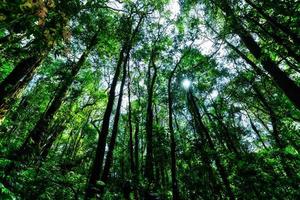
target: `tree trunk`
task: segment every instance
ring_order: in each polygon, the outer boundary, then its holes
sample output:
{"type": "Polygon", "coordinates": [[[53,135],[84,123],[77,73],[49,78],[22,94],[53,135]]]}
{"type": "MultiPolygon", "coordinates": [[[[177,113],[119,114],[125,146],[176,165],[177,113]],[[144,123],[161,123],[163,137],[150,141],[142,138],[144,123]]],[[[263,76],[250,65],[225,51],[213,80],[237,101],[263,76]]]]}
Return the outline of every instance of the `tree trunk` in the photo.
{"type": "Polygon", "coordinates": [[[168,80],[168,108],[169,122],[169,126],[171,146],[171,168],[172,186],[173,200],[179,200],[180,198],[180,196],[178,188],[177,176],[176,163],[176,145],[174,129],[173,124],[173,98],[171,90],[172,90],[171,86],[173,77],[176,69],[179,64],[178,62],[177,64],[171,73],[168,80]]]}
{"type": "Polygon", "coordinates": [[[146,125],[146,140],[147,144],[146,151],[146,158],[145,173],[145,177],[148,181],[149,183],[153,183],[154,179],[154,174],[153,147],[153,99],[154,87],[157,75],[157,70],[154,62],[155,58],[155,53],[156,53],[153,48],[150,57],[150,59],[148,69],[148,93],[147,104],[146,125]],[[152,76],[151,75],[151,68],[153,68],[154,72],[152,76]]]}
{"type": "Polygon", "coordinates": [[[51,122],[54,116],[59,109],[70,86],[74,80],[79,71],[84,64],[90,52],[97,44],[97,34],[95,34],[90,43],[76,64],[71,64],[71,72],[68,78],[67,76],[64,81],[63,80],[59,89],[56,93],[50,105],[41,117],[27,137],[24,143],[19,149],[15,155],[19,159],[23,159],[27,160],[35,157],[39,157],[42,149],[47,143],[46,141],[50,136],[54,141],[56,138],[56,136],[54,137],[47,132],[49,128],[51,122]]]}
{"type": "Polygon", "coordinates": [[[41,56],[36,55],[25,59],[21,60],[9,75],[1,82],[0,87],[0,122],[4,117],[6,113],[9,109],[10,108],[10,104],[15,100],[17,96],[26,85],[28,84],[32,77],[36,68],[39,66],[45,57],[45,55],[41,56]]]}
{"type": "MultiPolygon", "coordinates": [[[[130,166],[132,175],[134,182],[134,196],[135,200],[139,200],[137,186],[138,182],[137,177],[135,160],[134,153],[133,135],[132,118],[131,98],[131,91],[130,87],[131,83],[130,70],[130,66],[128,62],[128,86],[128,115],[129,133],[129,142],[130,160],[130,166]]],[[[138,140],[137,137],[136,140],[138,140]]]]}
{"type": "Polygon", "coordinates": [[[124,54],[126,50],[125,44],[121,50],[119,57],[119,58],[115,72],[110,89],[107,106],[103,117],[101,131],[99,135],[96,153],[92,166],[90,176],[85,194],[85,199],[89,199],[93,197],[95,194],[94,187],[96,186],[96,182],[99,180],[102,167],[103,163],[107,136],[108,135],[110,118],[112,111],[115,98],[115,92],[117,84],[118,79],[121,71],[122,64],[124,60],[124,54]]]}
{"type": "Polygon", "coordinates": [[[134,134],[135,140],[134,150],[135,164],[135,174],[136,178],[135,176],[136,184],[140,183],[139,182],[139,123],[137,115],[135,118],[135,136],[134,134]]]}
{"type": "Polygon", "coordinates": [[[288,159],[285,155],[285,149],[288,145],[282,140],[282,136],[280,133],[278,125],[279,123],[276,113],[273,110],[269,105],[267,101],[263,96],[259,90],[256,85],[253,85],[253,89],[257,95],[258,99],[261,101],[262,105],[266,108],[269,113],[270,118],[273,130],[272,132],[271,132],[274,139],[276,145],[280,150],[281,151],[279,154],[282,165],[285,172],[288,178],[295,181],[292,181],[292,185],[296,191],[299,187],[300,186],[296,183],[300,181],[299,180],[296,173],[289,164],[288,159]]]}
{"type": "Polygon", "coordinates": [[[263,11],[263,9],[256,5],[250,0],[244,0],[255,9],[256,9],[258,13],[266,19],[274,28],[274,30],[280,29],[281,31],[292,39],[297,46],[299,46],[300,44],[300,36],[296,34],[288,27],[278,22],[276,18],[270,16],[263,11]]]}
{"type": "MultiPolygon", "coordinates": [[[[284,39],[279,36],[275,33],[271,32],[262,24],[261,24],[256,20],[249,17],[247,18],[251,20],[251,21],[255,23],[256,27],[257,25],[267,37],[271,37],[276,43],[286,49],[286,55],[292,58],[299,63],[300,63],[300,57],[296,52],[296,51],[291,45],[295,46],[292,44],[287,44],[284,40],[284,39]]],[[[283,55],[282,57],[284,57],[283,55]]]]}
{"type": "Polygon", "coordinates": [[[129,56],[132,46],[134,40],[138,32],[142,22],[145,16],[143,14],[139,19],[138,23],[133,31],[130,35],[129,38],[125,39],[123,46],[121,50],[114,77],[112,82],[111,87],[109,94],[108,101],[102,122],[101,133],[99,136],[98,141],[95,157],[91,168],[90,179],[89,177],[87,188],[85,192],[85,199],[89,199],[93,197],[95,193],[94,187],[96,186],[96,182],[99,180],[102,167],[103,163],[106,143],[106,139],[108,134],[110,117],[111,115],[115,97],[115,91],[120,73],[122,65],[122,63],[126,64],[129,58],[129,56]],[[124,60],[124,54],[126,55],[124,60]]]}
{"type": "Polygon", "coordinates": [[[224,137],[225,140],[228,147],[230,151],[234,152],[237,157],[240,158],[241,156],[240,151],[241,153],[239,142],[238,144],[238,139],[230,134],[230,132],[228,128],[223,121],[223,117],[222,116],[219,112],[219,109],[216,107],[214,107],[216,114],[215,118],[219,125],[220,125],[221,129],[220,131],[224,137]]]}
{"type": "Polygon", "coordinates": [[[300,94],[300,87],[292,80],[289,77],[285,72],[281,70],[277,64],[266,54],[262,50],[261,48],[253,38],[249,32],[243,27],[241,23],[236,17],[234,13],[227,0],[221,0],[218,5],[224,12],[231,22],[231,25],[236,34],[240,37],[242,41],[256,59],[260,61],[263,67],[272,77],[275,82],[278,86],[295,106],[296,108],[300,110],[300,94]]]}
{"type": "Polygon", "coordinates": [[[128,116],[129,134],[129,142],[130,160],[130,166],[132,174],[133,176],[135,172],[134,158],[133,145],[133,135],[132,118],[131,100],[131,95],[130,84],[131,80],[130,79],[130,72],[129,63],[128,65],[128,89],[128,116]]]}
{"type": "Polygon", "coordinates": [[[269,149],[268,148],[265,143],[259,131],[255,125],[253,121],[249,115],[250,114],[247,114],[250,122],[251,127],[256,134],[259,140],[265,149],[269,149]]]}
{"type": "Polygon", "coordinates": [[[221,161],[210,136],[208,130],[203,123],[201,119],[201,115],[200,114],[196,103],[193,95],[191,89],[188,92],[188,102],[190,111],[194,120],[196,129],[199,135],[201,136],[203,145],[200,146],[204,146],[207,141],[207,144],[210,150],[214,152],[214,159],[216,163],[216,165],[221,177],[226,189],[226,192],[230,200],[234,200],[235,198],[234,194],[230,186],[227,173],[224,167],[221,162],[221,161]]]}
{"type": "Polygon", "coordinates": [[[126,77],[126,68],[127,62],[124,62],[123,73],[123,75],[119,93],[119,97],[117,105],[116,112],[114,117],[114,121],[113,126],[112,133],[109,145],[108,150],[106,157],[105,163],[101,180],[102,181],[105,183],[107,182],[109,176],[109,172],[112,164],[113,158],[113,153],[115,145],[118,132],[118,127],[121,109],[123,95],[123,91],[125,83],[126,77]]]}

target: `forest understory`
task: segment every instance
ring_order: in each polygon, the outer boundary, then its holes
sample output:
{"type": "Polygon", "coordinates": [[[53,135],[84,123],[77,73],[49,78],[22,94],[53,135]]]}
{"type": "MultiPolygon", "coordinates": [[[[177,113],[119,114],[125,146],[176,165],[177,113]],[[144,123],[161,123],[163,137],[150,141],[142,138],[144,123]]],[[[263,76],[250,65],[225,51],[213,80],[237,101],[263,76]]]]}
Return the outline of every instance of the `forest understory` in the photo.
{"type": "Polygon", "coordinates": [[[88,200],[92,199],[113,200],[300,200],[300,2],[296,0],[47,0],[0,0],[0,200],[88,200]]]}

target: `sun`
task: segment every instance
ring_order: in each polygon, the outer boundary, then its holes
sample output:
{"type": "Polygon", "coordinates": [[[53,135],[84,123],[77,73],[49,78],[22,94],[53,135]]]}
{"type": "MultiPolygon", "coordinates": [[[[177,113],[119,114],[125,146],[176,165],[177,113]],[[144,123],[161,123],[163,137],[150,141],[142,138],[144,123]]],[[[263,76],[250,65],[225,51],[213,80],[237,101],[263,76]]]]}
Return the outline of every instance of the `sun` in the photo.
{"type": "Polygon", "coordinates": [[[185,90],[188,90],[189,89],[191,85],[191,81],[187,79],[184,79],[182,83],[183,86],[185,90]]]}

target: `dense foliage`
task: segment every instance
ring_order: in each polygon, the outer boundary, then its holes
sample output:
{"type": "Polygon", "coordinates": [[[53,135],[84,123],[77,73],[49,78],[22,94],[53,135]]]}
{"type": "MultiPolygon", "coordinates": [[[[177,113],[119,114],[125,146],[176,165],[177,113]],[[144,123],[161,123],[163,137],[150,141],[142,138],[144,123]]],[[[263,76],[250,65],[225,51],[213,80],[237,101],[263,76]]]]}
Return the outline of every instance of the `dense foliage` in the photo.
{"type": "Polygon", "coordinates": [[[0,6],[0,199],[152,199],[208,199],[279,199],[300,200],[300,3],[296,0],[197,0],[1,0],[0,6]]]}

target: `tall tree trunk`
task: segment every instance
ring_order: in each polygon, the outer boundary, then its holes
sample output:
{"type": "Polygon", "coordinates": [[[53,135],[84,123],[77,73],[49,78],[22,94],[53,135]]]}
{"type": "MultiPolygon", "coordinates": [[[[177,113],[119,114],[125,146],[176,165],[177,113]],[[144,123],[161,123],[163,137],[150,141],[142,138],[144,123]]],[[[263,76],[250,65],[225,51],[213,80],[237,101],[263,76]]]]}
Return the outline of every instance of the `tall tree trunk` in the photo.
{"type": "Polygon", "coordinates": [[[250,20],[257,26],[258,26],[267,37],[271,37],[276,43],[286,49],[286,55],[294,59],[299,63],[300,63],[300,57],[296,52],[291,45],[292,44],[287,44],[284,40],[284,39],[279,36],[275,33],[271,32],[262,24],[258,21],[252,18],[248,17],[246,18],[250,20]]]}
{"type": "Polygon", "coordinates": [[[293,168],[289,165],[288,159],[285,154],[284,152],[287,145],[283,140],[278,127],[279,121],[276,114],[273,110],[269,105],[267,101],[261,93],[257,86],[253,84],[253,89],[257,95],[258,98],[269,113],[270,118],[273,130],[272,132],[271,132],[274,139],[276,145],[280,150],[281,151],[279,155],[284,171],[289,179],[294,180],[292,181],[292,185],[296,191],[299,189],[299,180],[296,173],[293,168]]]}
{"type": "Polygon", "coordinates": [[[103,117],[101,130],[99,135],[96,153],[92,166],[90,176],[85,194],[85,199],[89,199],[93,197],[95,194],[94,187],[96,186],[96,182],[99,180],[102,167],[104,158],[105,149],[106,143],[106,139],[108,135],[110,118],[112,111],[115,98],[115,92],[117,84],[118,79],[121,71],[122,64],[124,61],[124,53],[127,52],[125,45],[124,45],[121,50],[115,72],[110,89],[107,106],[106,107],[105,112],[103,117]]]}
{"type": "Polygon", "coordinates": [[[222,133],[227,144],[230,150],[231,151],[235,153],[235,154],[238,158],[241,157],[240,151],[241,152],[239,143],[237,138],[231,134],[228,128],[224,122],[223,121],[223,116],[219,113],[219,109],[218,108],[214,106],[215,111],[216,115],[215,118],[218,123],[219,124],[221,128],[220,132],[222,133]]]}
{"type": "Polygon", "coordinates": [[[104,157],[106,143],[106,139],[108,134],[109,128],[109,123],[115,98],[115,91],[120,73],[122,65],[122,63],[126,64],[129,58],[130,50],[131,52],[132,45],[141,25],[143,20],[145,16],[143,14],[139,19],[139,20],[135,28],[132,32],[129,37],[124,40],[124,43],[120,53],[119,59],[117,65],[115,72],[114,78],[113,78],[109,94],[108,101],[105,112],[103,117],[101,130],[101,134],[99,135],[96,153],[91,169],[90,178],[89,177],[87,188],[85,192],[85,199],[89,199],[93,197],[95,193],[94,187],[96,186],[96,182],[99,180],[102,168],[104,157]],[[124,54],[126,55],[124,59],[124,54]]]}
{"type": "Polygon", "coordinates": [[[129,134],[129,142],[130,160],[130,166],[132,175],[134,175],[135,171],[134,157],[133,144],[133,135],[132,118],[131,100],[131,96],[130,83],[131,83],[130,76],[130,72],[129,63],[128,66],[128,83],[127,87],[128,93],[128,116],[129,134]]]}
{"type": "Polygon", "coordinates": [[[71,72],[69,77],[65,77],[66,79],[62,82],[60,87],[56,93],[50,105],[38,121],[35,126],[32,130],[27,137],[25,141],[19,149],[16,154],[16,158],[21,159],[25,159],[27,160],[37,156],[39,157],[42,150],[47,143],[46,140],[50,137],[54,137],[51,139],[55,140],[57,138],[52,136],[47,132],[49,128],[51,122],[54,116],[59,109],[70,86],[74,80],[79,71],[84,64],[90,52],[97,44],[97,34],[95,34],[90,43],[76,64],[71,64],[71,72]]]}
{"type": "Polygon", "coordinates": [[[198,107],[196,103],[193,95],[191,89],[188,92],[188,102],[190,111],[194,120],[196,124],[195,125],[197,131],[201,136],[202,134],[202,142],[205,146],[206,141],[210,150],[214,152],[214,159],[216,163],[217,168],[219,172],[223,182],[225,186],[226,192],[229,198],[229,199],[234,200],[235,198],[234,194],[230,186],[227,173],[224,167],[221,162],[219,155],[217,153],[216,149],[210,136],[208,130],[203,123],[201,119],[201,116],[199,112],[198,107]]]}
{"type": "Polygon", "coordinates": [[[171,168],[172,186],[173,200],[179,200],[180,198],[179,190],[178,188],[176,164],[176,145],[174,129],[173,124],[173,101],[172,90],[171,86],[173,77],[177,67],[179,66],[179,64],[178,62],[176,66],[175,66],[168,79],[168,105],[169,125],[170,136],[171,146],[171,168]]]}
{"type": "Polygon", "coordinates": [[[290,28],[280,23],[279,23],[277,19],[271,16],[270,16],[266,13],[265,13],[263,9],[258,6],[250,0],[244,0],[255,9],[256,9],[258,13],[266,19],[274,28],[274,30],[280,29],[278,30],[280,30],[285,34],[291,38],[298,47],[300,44],[300,36],[292,31],[290,28]]]}
{"type": "Polygon", "coordinates": [[[268,148],[265,143],[259,131],[255,125],[249,114],[247,112],[247,115],[249,119],[251,127],[256,134],[259,140],[265,149],[269,149],[268,148]]]}
{"type": "Polygon", "coordinates": [[[135,116],[135,136],[134,134],[135,139],[134,141],[135,143],[134,148],[135,170],[135,176],[136,176],[135,178],[137,182],[136,184],[138,184],[139,180],[139,123],[138,118],[139,117],[135,116]]]}
{"type": "Polygon", "coordinates": [[[52,130],[51,131],[51,137],[46,140],[40,153],[40,156],[41,160],[45,160],[47,157],[49,152],[57,138],[61,132],[65,129],[65,125],[63,124],[61,124],[59,125],[52,130]]]}
{"type": "Polygon", "coordinates": [[[130,65],[128,62],[128,86],[128,115],[129,133],[129,144],[130,158],[130,162],[131,174],[133,178],[134,182],[134,196],[135,200],[139,200],[137,186],[138,182],[137,177],[135,160],[134,153],[133,135],[132,116],[131,97],[131,87],[130,89],[131,83],[130,69],[130,65]]]}
{"type": "Polygon", "coordinates": [[[6,113],[9,109],[10,108],[10,104],[15,100],[17,96],[26,85],[28,84],[32,77],[36,68],[39,66],[46,56],[47,52],[42,55],[37,55],[29,57],[20,61],[10,74],[0,83],[0,122],[4,117],[6,113]]]}
{"type": "MultiPolygon", "coordinates": [[[[33,43],[37,44],[38,48],[34,48],[31,52],[32,56],[30,56],[20,61],[12,71],[0,84],[0,123],[9,109],[11,104],[17,97],[17,96],[22,90],[31,81],[33,76],[36,69],[43,61],[47,56],[49,52],[54,46],[49,44],[49,38],[42,36],[37,36],[33,43]]],[[[65,16],[59,20],[56,17],[47,22],[44,28],[57,30],[57,29],[64,28],[67,24],[70,16],[66,14],[63,10],[60,10],[61,14],[65,14],[65,16]]],[[[62,15],[58,15],[59,17],[62,15]]]]}
{"type": "Polygon", "coordinates": [[[123,75],[119,92],[119,97],[116,109],[116,113],[115,113],[113,126],[112,133],[109,145],[108,150],[106,157],[105,163],[101,179],[105,184],[108,180],[109,174],[113,159],[113,153],[115,145],[118,132],[118,127],[120,116],[122,102],[124,85],[125,85],[126,75],[127,75],[126,68],[127,62],[124,62],[123,73],[123,75]]]}
{"type": "Polygon", "coordinates": [[[261,48],[253,38],[249,32],[243,27],[241,23],[236,17],[234,12],[230,6],[227,0],[220,0],[218,5],[224,12],[231,22],[230,26],[231,25],[235,33],[240,37],[242,41],[256,59],[260,61],[263,67],[272,77],[275,82],[278,86],[295,106],[296,108],[300,110],[300,94],[300,87],[292,80],[289,77],[285,72],[281,70],[277,64],[266,54],[263,52],[261,48]]]}
{"type": "Polygon", "coordinates": [[[145,177],[148,181],[149,183],[153,183],[154,179],[154,171],[153,150],[153,100],[154,87],[157,75],[157,70],[155,64],[155,53],[156,53],[153,48],[150,57],[150,59],[148,69],[148,85],[147,83],[148,91],[147,104],[146,125],[146,141],[147,145],[146,150],[146,156],[145,173],[145,177]],[[154,72],[152,76],[151,75],[151,68],[153,68],[154,72]]]}

